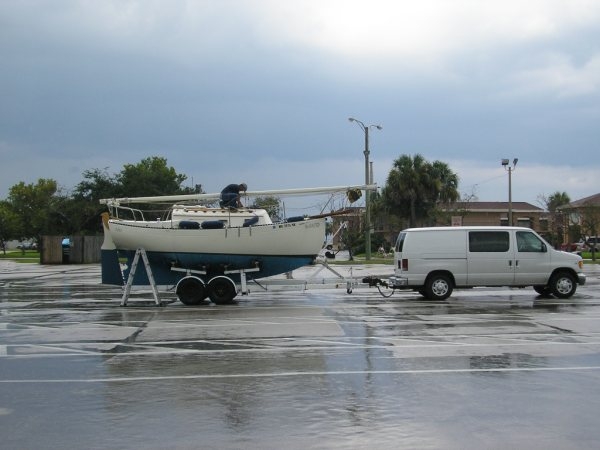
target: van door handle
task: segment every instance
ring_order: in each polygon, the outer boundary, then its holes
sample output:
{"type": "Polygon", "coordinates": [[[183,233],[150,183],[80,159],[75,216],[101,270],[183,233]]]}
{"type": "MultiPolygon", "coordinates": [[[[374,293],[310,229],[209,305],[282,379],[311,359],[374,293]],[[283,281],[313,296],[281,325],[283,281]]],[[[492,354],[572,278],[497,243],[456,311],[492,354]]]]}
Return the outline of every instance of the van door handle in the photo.
{"type": "Polygon", "coordinates": [[[509,267],[512,267],[512,260],[509,260],[509,267]]]}

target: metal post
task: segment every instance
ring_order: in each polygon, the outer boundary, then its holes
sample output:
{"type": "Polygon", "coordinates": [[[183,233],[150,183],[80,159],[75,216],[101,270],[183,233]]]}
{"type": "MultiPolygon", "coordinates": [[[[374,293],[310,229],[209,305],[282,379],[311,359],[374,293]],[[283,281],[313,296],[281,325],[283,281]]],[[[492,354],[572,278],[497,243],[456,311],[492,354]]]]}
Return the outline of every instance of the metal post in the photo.
{"type": "Polygon", "coordinates": [[[500,161],[502,165],[508,172],[509,179],[508,188],[509,189],[508,196],[509,199],[508,204],[508,225],[513,227],[513,222],[512,199],[512,173],[516,168],[517,163],[519,158],[514,158],[511,167],[509,159],[505,158],[500,161]]]}
{"type": "MultiPolygon", "coordinates": [[[[365,212],[365,252],[366,260],[371,260],[371,233],[370,210],[370,191],[366,189],[365,194],[365,201],[366,205],[365,212]]],[[[370,184],[369,168],[369,127],[365,127],[365,148],[364,152],[365,158],[365,184],[368,185],[370,184]]]]}
{"type": "Polygon", "coordinates": [[[509,181],[508,185],[509,193],[508,195],[509,199],[509,215],[508,219],[509,226],[513,226],[513,221],[512,200],[512,193],[511,178],[512,168],[508,166],[508,171],[509,181]]]}
{"type": "MultiPolygon", "coordinates": [[[[370,154],[369,147],[369,128],[373,127],[379,130],[383,128],[379,125],[366,125],[362,122],[354,118],[349,118],[349,122],[356,122],[362,129],[365,135],[365,147],[364,151],[365,159],[365,181],[368,186],[370,184],[372,177],[369,172],[373,170],[370,168],[369,155],[370,154]]],[[[366,260],[371,260],[371,241],[370,198],[370,194],[369,190],[366,190],[365,195],[365,254],[366,260]]]]}

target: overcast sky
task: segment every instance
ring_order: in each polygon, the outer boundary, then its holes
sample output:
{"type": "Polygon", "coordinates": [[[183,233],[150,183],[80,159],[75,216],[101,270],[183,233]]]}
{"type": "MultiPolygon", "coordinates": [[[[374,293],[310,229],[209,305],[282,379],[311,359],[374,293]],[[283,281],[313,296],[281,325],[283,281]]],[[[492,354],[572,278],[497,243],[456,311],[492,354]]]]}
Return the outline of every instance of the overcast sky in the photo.
{"type": "Polygon", "coordinates": [[[501,165],[501,158],[520,159],[512,177],[513,200],[537,204],[537,197],[564,190],[574,200],[600,192],[600,0],[372,0],[368,2],[351,0],[69,1],[1,0],[0,7],[0,199],[15,183],[53,177],[66,191],[74,187],[87,169],[108,168],[109,173],[118,173],[126,163],[136,163],[149,156],[163,156],[180,173],[209,192],[218,192],[227,183],[244,181],[254,190],[359,184],[364,181],[364,133],[349,117],[384,127],[369,133],[375,181],[383,187],[395,157],[420,153],[427,159],[445,161],[460,178],[459,192],[476,195],[480,200],[507,201],[509,177],[501,165]]]}

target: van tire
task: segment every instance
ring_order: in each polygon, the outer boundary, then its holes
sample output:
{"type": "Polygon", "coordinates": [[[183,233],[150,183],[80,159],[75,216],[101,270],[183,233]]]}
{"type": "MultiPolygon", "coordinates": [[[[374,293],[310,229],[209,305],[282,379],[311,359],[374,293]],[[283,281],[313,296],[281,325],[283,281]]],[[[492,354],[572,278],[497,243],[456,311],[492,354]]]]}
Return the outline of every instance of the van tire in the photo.
{"type": "Polygon", "coordinates": [[[574,276],[568,272],[559,272],[552,276],[549,285],[551,293],[558,298],[569,298],[576,292],[577,284],[574,276]]]}
{"type": "Polygon", "coordinates": [[[548,286],[540,285],[536,285],[532,287],[534,288],[534,289],[540,296],[547,297],[552,293],[549,287],[548,286]]]}
{"type": "Polygon", "coordinates": [[[451,295],[453,288],[452,282],[449,276],[444,274],[433,274],[428,277],[425,283],[424,289],[425,295],[428,299],[435,300],[445,300],[451,295]]]}

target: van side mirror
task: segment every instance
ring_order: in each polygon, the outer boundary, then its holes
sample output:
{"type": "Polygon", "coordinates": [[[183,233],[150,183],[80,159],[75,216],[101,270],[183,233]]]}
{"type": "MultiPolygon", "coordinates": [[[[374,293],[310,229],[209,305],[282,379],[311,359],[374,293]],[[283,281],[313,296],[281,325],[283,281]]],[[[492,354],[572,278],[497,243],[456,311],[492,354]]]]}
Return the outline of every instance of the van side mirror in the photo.
{"type": "Polygon", "coordinates": [[[545,243],[542,243],[542,247],[541,250],[544,254],[545,253],[548,251],[547,246],[545,243]]]}

